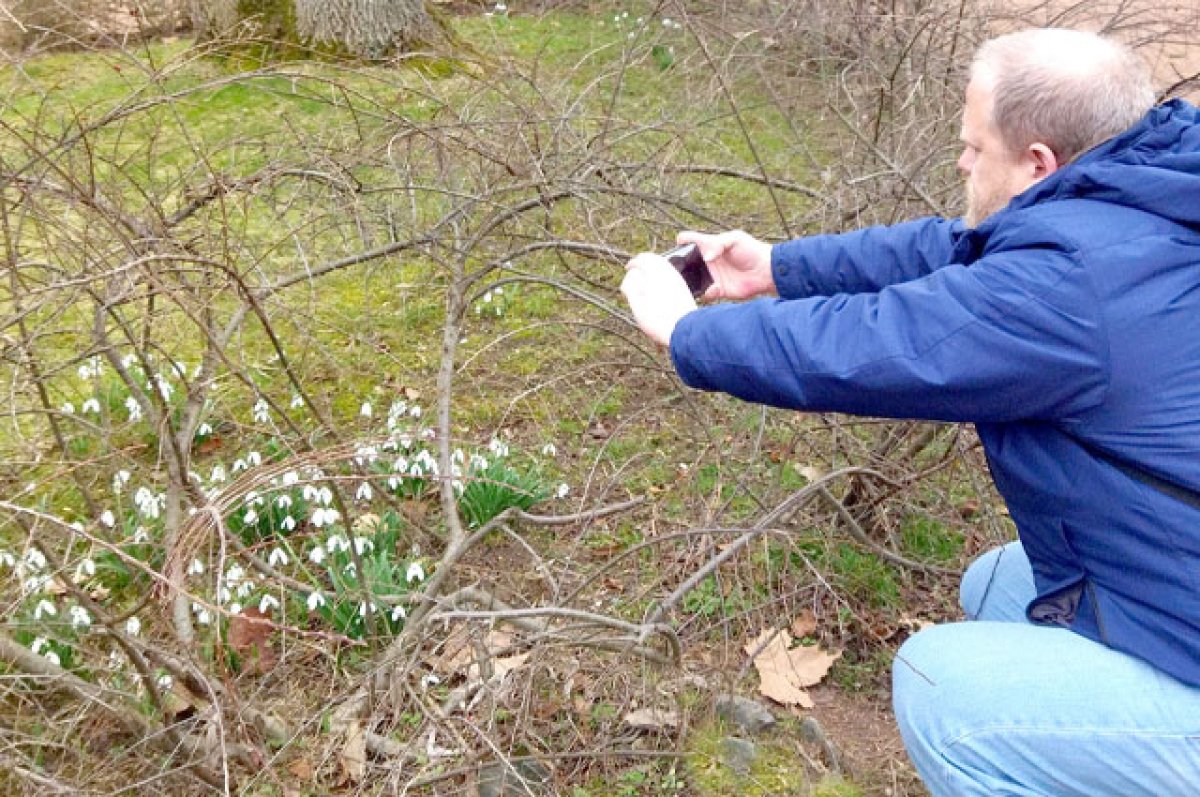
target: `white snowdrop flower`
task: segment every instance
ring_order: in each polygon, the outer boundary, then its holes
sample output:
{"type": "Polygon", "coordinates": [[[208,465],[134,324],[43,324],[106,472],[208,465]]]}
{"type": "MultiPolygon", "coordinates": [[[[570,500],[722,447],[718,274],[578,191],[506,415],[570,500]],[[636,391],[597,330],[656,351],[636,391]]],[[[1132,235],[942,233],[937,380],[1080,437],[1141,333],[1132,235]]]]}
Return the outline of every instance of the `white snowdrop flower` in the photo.
{"type": "Polygon", "coordinates": [[[290,403],[290,408],[295,409],[302,408],[305,404],[304,400],[302,396],[298,394],[293,394],[290,403]]]}
{"type": "Polygon", "coordinates": [[[187,575],[202,575],[205,571],[205,566],[203,562],[197,558],[195,558],[190,562],[186,571],[187,575]]]}
{"type": "Polygon", "coordinates": [[[423,688],[426,688],[440,684],[441,682],[439,677],[432,673],[430,673],[423,676],[420,683],[423,688]]]}
{"type": "Polygon", "coordinates": [[[244,458],[237,458],[234,462],[231,468],[231,473],[237,473],[241,471],[246,470],[248,466],[244,458]]]}
{"type": "Polygon", "coordinates": [[[46,659],[56,666],[61,666],[61,660],[58,654],[51,650],[45,653],[44,656],[46,659]]]}
{"type": "Polygon", "coordinates": [[[319,528],[336,523],[340,517],[340,513],[336,510],[331,508],[317,508],[312,515],[312,522],[315,527],[319,528]]]}
{"type": "Polygon", "coordinates": [[[254,525],[258,519],[258,514],[254,508],[248,508],[244,514],[243,519],[243,523],[246,525],[254,525]]]}
{"type": "Polygon", "coordinates": [[[0,550],[0,566],[9,568],[10,569],[15,569],[16,565],[16,558],[12,553],[6,550],[0,550]]]}
{"type": "Polygon", "coordinates": [[[197,427],[196,434],[200,436],[210,436],[214,431],[212,426],[207,422],[203,422],[197,427]]]}
{"type": "Polygon", "coordinates": [[[46,567],[47,561],[41,551],[36,548],[31,547],[25,551],[23,558],[23,563],[26,569],[36,572],[46,567]]]}
{"type": "Polygon", "coordinates": [[[548,443],[542,447],[541,451],[544,456],[555,457],[557,453],[557,449],[554,443],[548,443]]]}
{"type": "Polygon", "coordinates": [[[196,616],[196,620],[198,624],[206,626],[211,624],[212,620],[212,616],[208,609],[197,604],[193,604],[193,610],[196,616]]]}
{"type": "Polygon", "coordinates": [[[53,602],[48,599],[43,598],[36,606],[34,612],[34,619],[39,620],[46,616],[57,616],[57,609],[53,602]]]}
{"type": "Polygon", "coordinates": [[[422,564],[418,561],[413,561],[408,566],[406,570],[406,582],[410,584],[414,582],[420,583],[424,581],[426,577],[422,564]]]}
{"type": "Polygon", "coordinates": [[[92,375],[90,366],[86,363],[79,366],[77,372],[80,378],[86,381],[90,379],[92,375]]]}
{"type": "Polygon", "coordinates": [[[224,483],[227,478],[226,472],[224,466],[219,463],[212,468],[209,479],[212,483],[224,483]]]}
{"type": "Polygon", "coordinates": [[[489,463],[487,459],[477,454],[473,454],[469,466],[470,470],[477,472],[481,471],[485,471],[489,468],[489,463]]]}
{"type": "Polygon", "coordinates": [[[223,585],[218,591],[217,598],[219,604],[227,604],[232,598],[232,594],[229,588],[223,585]]]}
{"type": "MultiPolygon", "coordinates": [[[[70,524],[70,528],[78,532],[84,532],[85,528],[83,523],[79,521],[75,521],[70,524]]],[[[29,489],[32,490],[33,489],[33,485],[30,485],[29,489]]]]}
{"type": "Polygon", "coordinates": [[[254,590],[256,585],[253,581],[248,580],[237,586],[235,593],[238,598],[247,598],[254,590]]]}
{"type": "Polygon", "coordinates": [[[123,469],[114,474],[112,488],[114,493],[119,494],[123,491],[125,485],[129,482],[131,475],[129,471],[123,469]]]}
{"type": "Polygon", "coordinates": [[[283,486],[288,487],[295,485],[299,482],[299,474],[295,471],[288,471],[282,475],[282,482],[283,486]]]}
{"type": "Polygon", "coordinates": [[[268,405],[265,399],[260,398],[252,407],[252,412],[253,420],[257,423],[267,423],[270,418],[270,414],[268,405]]]}
{"type": "Polygon", "coordinates": [[[371,418],[373,415],[373,408],[370,402],[364,402],[361,406],[360,411],[360,415],[365,418],[371,418]]]}
{"type": "Polygon", "coordinates": [[[307,606],[310,613],[326,605],[326,598],[319,592],[315,592],[310,593],[307,599],[307,606]]]}
{"type": "Polygon", "coordinates": [[[279,600],[272,595],[268,594],[264,594],[260,600],[259,607],[259,612],[265,614],[272,609],[279,608],[280,604],[279,600]]]}
{"type": "Polygon", "coordinates": [[[433,440],[436,436],[436,431],[432,428],[423,428],[420,433],[421,438],[428,440],[433,440]]]}
{"type": "Polygon", "coordinates": [[[568,495],[570,489],[568,485],[564,482],[559,485],[556,491],[556,495],[558,499],[564,498],[568,495]]]}
{"type": "Polygon", "coordinates": [[[324,561],[326,554],[325,548],[321,546],[317,546],[309,553],[308,557],[311,562],[318,565],[324,561]]]}
{"type": "Polygon", "coordinates": [[[31,650],[34,654],[39,655],[49,647],[49,641],[44,637],[38,635],[30,645],[31,650]]]}
{"type": "Polygon", "coordinates": [[[227,570],[225,576],[225,581],[231,585],[235,585],[243,580],[245,576],[245,571],[239,564],[232,564],[227,570]]]}
{"type": "Polygon", "coordinates": [[[370,501],[373,496],[373,490],[369,482],[362,482],[356,492],[356,499],[362,501],[370,501]]]}
{"type": "Polygon", "coordinates": [[[47,575],[35,575],[25,580],[22,584],[22,590],[24,595],[35,594],[43,591],[50,582],[50,577],[47,575]]]}
{"type": "Polygon", "coordinates": [[[377,612],[377,605],[373,602],[364,602],[359,602],[358,613],[360,617],[365,618],[370,614],[377,612]]]}
{"type": "Polygon", "coordinates": [[[350,541],[344,535],[331,535],[326,542],[326,548],[329,553],[342,552],[347,552],[350,548],[350,541]]]}
{"type": "Polygon", "coordinates": [[[141,629],[141,622],[139,618],[135,616],[131,616],[127,621],[125,625],[125,631],[131,636],[139,636],[141,629]]]}
{"type": "Polygon", "coordinates": [[[290,560],[286,552],[281,548],[273,548],[268,558],[268,563],[273,567],[279,567],[288,565],[290,560]]]}
{"type": "Polygon", "coordinates": [[[387,484],[389,489],[394,491],[399,488],[400,483],[400,479],[394,476],[393,476],[388,479],[387,484]]]}
{"type": "Polygon", "coordinates": [[[319,490],[314,484],[307,484],[303,487],[302,494],[303,498],[307,501],[314,501],[319,495],[319,490]]]}
{"type": "Polygon", "coordinates": [[[356,553],[361,556],[365,554],[373,551],[375,546],[373,541],[364,537],[355,537],[353,541],[354,548],[356,553]]]}
{"type": "Polygon", "coordinates": [[[402,434],[398,437],[397,441],[404,450],[408,450],[412,447],[413,439],[409,434],[402,434]]]}
{"type": "Polygon", "coordinates": [[[235,615],[239,615],[242,611],[243,608],[241,604],[236,602],[230,604],[228,610],[230,614],[235,615]]]}
{"type": "Polygon", "coordinates": [[[392,465],[393,472],[402,473],[408,470],[409,463],[406,457],[398,457],[392,465]]]}
{"type": "Polygon", "coordinates": [[[289,532],[295,529],[296,525],[297,525],[295,519],[290,515],[285,516],[281,524],[281,526],[284,530],[289,532]]]}
{"type": "Polygon", "coordinates": [[[88,611],[84,608],[80,606],[72,606],[69,611],[69,615],[71,626],[77,629],[88,629],[92,624],[92,619],[88,611]]]}
{"type": "Polygon", "coordinates": [[[160,374],[156,374],[154,378],[157,389],[164,401],[169,402],[172,394],[174,391],[174,387],[165,377],[160,374]]]}
{"type": "Polygon", "coordinates": [[[502,3],[496,3],[494,8],[495,12],[500,13],[504,13],[508,11],[506,4],[502,3]]]}
{"type": "Polygon", "coordinates": [[[113,511],[105,509],[101,514],[99,521],[105,526],[112,529],[115,525],[115,517],[113,511]]]}
{"type": "Polygon", "coordinates": [[[127,369],[137,363],[137,355],[131,352],[123,356],[120,361],[121,366],[127,369]]]}
{"type": "Polygon", "coordinates": [[[96,571],[96,566],[94,561],[90,558],[84,558],[78,563],[74,572],[73,579],[74,583],[80,583],[95,575],[96,571]]]}
{"type": "Polygon", "coordinates": [[[293,505],[293,499],[291,495],[287,494],[282,494],[276,497],[276,506],[280,508],[287,509],[293,505]]]}
{"type": "Polygon", "coordinates": [[[670,18],[664,17],[661,24],[665,27],[671,28],[672,24],[672,20],[670,18]]]}
{"type": "Polygon", "coordinates": [[[61,408],[61,412],[64,414],[74,414],[76,410],[74,404],[69,401],[65,401],[61,408]]]}
{"type": "Polygon", "coordinates": [[[100,406],[99,401],[95,398],[89,398],[82,404],[81,411],[84,413],[100,414],[100,406]]]}
{"type": "Polygon", "coordinates": [[[403,606],[397,605],[392,610],[390,616],[392,622],[398,622],[406,618],[406,612],[403,606]]]}
{"type": "Polygon", "coordinates": [[[507,456],[509,452],[509,446],[497,438],[493,438],[489,443],[488,447],[492,454],[498,458],[503,458],[507,456]]]}
{"type": "Polygon", "coordinates": [[[351,561],[345,565],[343,569],[343,573],[349,577],[353,578],[357,576],[357,570],[355,562],[351,561]]]}
{"type": "Polygon", "coordinates": [[[168,690],[173,686],[173,677],[165,673],[158,676],[156,680],[156,684],[160,690],[168,690]]]}
{"type": "Polygon", "coordinates": [[[131,396],[126,398],[124,405],[127,411],[129,421],[135,422],[141,419],[143,414],[141,406],[135,398],[131,396]]]}
{"type": "Polygon", "coordinates": [[[250,451],[247,455],[246,459],[250,466],[257,467],[262,464],[262,455],[257,451],[250,451]]]}
{"type": "Polygon", "coordinates": [[[420,406],[415,405],[409,409],[409,415],[414,418],[419,418],[422,414],[422,410],[420,406]]]}
{"type": "Polygon", "coordinates": [[[331,504],[333,500],[333,494],[331,489],[327,486],[322,486],[318,492],[318,500],[323,504],[327,506],[331,504]]]}

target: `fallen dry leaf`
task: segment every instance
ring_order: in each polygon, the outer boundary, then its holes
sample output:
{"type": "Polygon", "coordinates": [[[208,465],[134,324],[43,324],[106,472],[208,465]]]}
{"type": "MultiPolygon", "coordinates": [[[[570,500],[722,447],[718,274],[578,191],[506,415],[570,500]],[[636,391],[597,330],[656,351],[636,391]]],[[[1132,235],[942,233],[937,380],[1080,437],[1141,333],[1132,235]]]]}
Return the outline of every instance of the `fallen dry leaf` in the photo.
{"type": "Polygon", "coordinates": [[[642,708],[627,713],[623,718],[625,723],[636,730],[651,731],[660,731],[678,728],[680,724],[679,712],[652,708],[642,708]]]}
{"type": "Polygon", "coordinates": [[[789,628],[790,632],[794,638],[799,639],[809,636],[815,632],[817,628],[817,620],[814,613],[810,610],[806,609],[799,614],[792,622],[789,628]]]}
{"type": "Polygon", "coordinates": [[[265,674],[275,667],[279,659],[269,639],[273,628],[268,616],[255,607],[248,607],[239,614],[232,616],[229,621],[227,643],[241,658],[244,672],[265,674]]]}
{"type": "Polygon", "coordinates": [[[350,722],[345,728],[345,743],[339,755],[339,764],[345,779],[352,783],[360,783],[366,774],[366,737],[365,732],[361,724],[357,722],[350,722]]]}
{"type": "Polygon", "coordinates": [[[315,770],[313,764],[306,758],[300,758],[291,762],[287,767],[287,771],[294,777],[303,781],[310,781],[314,778],[315,770]]]}
{"type": "Polygon", "coordinates": [[[748,656],[758,652],[754,659],[754,665],[760,676],[760,694],[784,705],[798,705],[804,708],[813,708],[814,704],[804,687],[812,686],[823,679],[832,665],[841,655],[841,651],[829,652],[815,646],[804,646],[792,648],[793,638],[787,630],[767,629],[755,639],[745,644],[744,649],[748,656]]]}

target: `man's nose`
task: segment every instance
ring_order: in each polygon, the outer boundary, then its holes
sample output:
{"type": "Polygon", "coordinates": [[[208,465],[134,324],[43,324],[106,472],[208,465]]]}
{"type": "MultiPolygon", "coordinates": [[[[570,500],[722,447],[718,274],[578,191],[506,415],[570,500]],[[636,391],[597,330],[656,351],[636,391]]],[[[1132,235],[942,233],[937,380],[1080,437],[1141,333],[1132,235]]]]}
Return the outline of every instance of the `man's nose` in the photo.
{"type": "Polygon", "coordinates": [[[964,149],[956,164],[958,170],[965,175],[969,175],[970,174],[974,159],[969,149],[964,149]]]}

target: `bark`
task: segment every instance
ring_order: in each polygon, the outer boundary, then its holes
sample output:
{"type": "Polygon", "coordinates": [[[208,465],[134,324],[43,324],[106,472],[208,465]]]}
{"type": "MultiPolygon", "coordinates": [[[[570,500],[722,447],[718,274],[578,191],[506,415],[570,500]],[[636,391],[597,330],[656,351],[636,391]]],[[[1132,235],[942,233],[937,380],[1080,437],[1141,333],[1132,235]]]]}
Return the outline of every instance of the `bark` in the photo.
{"type": "Polygon", "coordinates": [[[318,45],[331,45],[344,48],[353,55],[368,58],[381,58],[392,52],[405,49],[417,42],[430,39],[435,31],[435,26],[427,11],[423,0],[295,0],[297,28],[302,37],[318,45]]]}

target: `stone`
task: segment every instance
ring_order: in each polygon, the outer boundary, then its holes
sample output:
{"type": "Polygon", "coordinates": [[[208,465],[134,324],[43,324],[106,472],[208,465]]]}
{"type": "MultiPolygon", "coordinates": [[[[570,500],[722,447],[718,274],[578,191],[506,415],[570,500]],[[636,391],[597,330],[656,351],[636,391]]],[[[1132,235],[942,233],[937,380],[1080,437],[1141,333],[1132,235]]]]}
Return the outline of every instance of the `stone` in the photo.
{"type": "Polygon", "coordinates": [[[551,773],[545,766],[536,761],[526,760],[506,764],[498,762],[481,767],[476,774],[476,786],[478,797],[526,797],[552,794],[551,773]]]}
{"type": "Polygon", "coordinates": [[[723,694],[716,697],[715,708],[718,716],[727,721],[732,723],[747,734],[756,735],[773,729],[776,724],[776,719],[770,710],[763,704],[753,700],[732,694],[723,694]]]}

